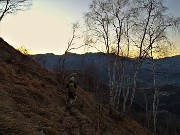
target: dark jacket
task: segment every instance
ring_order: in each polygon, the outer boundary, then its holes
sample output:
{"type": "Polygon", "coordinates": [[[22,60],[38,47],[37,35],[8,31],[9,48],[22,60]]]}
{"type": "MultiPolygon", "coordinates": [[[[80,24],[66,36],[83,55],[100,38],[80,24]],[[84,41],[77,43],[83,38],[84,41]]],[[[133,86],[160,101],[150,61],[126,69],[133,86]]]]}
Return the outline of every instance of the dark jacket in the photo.
{"type": "Polygon", "coordinates": [[[68,87],[68,92],[75,92],[76,87],[77,89],[77,84],[73,81],[69,81],[66,87],[67,89],[68,87]]]}

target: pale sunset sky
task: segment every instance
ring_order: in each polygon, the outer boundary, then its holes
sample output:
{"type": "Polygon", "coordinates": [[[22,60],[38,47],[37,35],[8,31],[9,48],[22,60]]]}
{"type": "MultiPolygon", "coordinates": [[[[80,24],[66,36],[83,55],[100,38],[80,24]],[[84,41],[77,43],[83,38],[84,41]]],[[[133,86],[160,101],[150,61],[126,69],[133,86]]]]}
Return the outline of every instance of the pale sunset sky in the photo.
{"type": "MultiPolygon", "coordinates": [[[[14,15],[8,15],[4,17],[0,25],[0,34],[3,39],[16,48],[22,46],[23,46],[31,51],[29,52],[35,54],[39,53],[44,54],[42,53],[47,53],[62,54],[66,50],[68,41],[71,37],[72,33],[72,23],[79,21],[83,25],[83,13],[88,11],[88,6],[91,0],[33,0],[33,5],[30,9],[26,11],[20,12],[14,15]]],[[[180,17],[180,0],[166,0],[166,5],[169,9],[169,12],[176,17],[180,17]]],[[[180,55],[180,32],[170,36],[174,42],[178,49],[180,55]]],[[[83,50],[74,50],[78,53],[82,53],[83,50]]],[[[77,44],[81,44],[79,41],[77,44]]]]}

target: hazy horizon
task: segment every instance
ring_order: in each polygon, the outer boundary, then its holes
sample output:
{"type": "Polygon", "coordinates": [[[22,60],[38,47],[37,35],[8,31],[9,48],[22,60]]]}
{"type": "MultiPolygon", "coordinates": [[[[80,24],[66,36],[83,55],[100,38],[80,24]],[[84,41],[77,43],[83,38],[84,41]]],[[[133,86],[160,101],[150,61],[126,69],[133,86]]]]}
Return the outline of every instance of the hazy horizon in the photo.
{"type": "MultiPolygon", "coordinates": [[[[4,17],[0,25],[1,30],[0,33],[3,39],[7,41],[8,43],[16,48],[22,46],[30,50],[30,53],[35,54],[51,53],[58,54],[63,54],[67,47],[68,42],[72,35],[72,23],[79,21],[83,28],[83,13],[88,11],[88,7],[90,0],[75,0],[77,1],[69,0],[70,1],[64,0],[45,1],[39,0],[34,0],[33,5],[30,9],[26,11],[20,12],[14,15],[8,15],[4,17]]],[[[175,0],[165,2],[166,6],[168,6],[170,13],[177,17],[179,16],[180,10],[180,1],[176,0],[175,0]]],[[[174,43],[176,47],[177,54],[180,54],[180,33],[173,33],[170,37],[174,43]]],[[[71,52],[76,52],[81,53],[86,52],[86,50],[80,49],[71,52]]],[[[83,44],[83,41],[78,41],[76,45],[83,44]]]]}

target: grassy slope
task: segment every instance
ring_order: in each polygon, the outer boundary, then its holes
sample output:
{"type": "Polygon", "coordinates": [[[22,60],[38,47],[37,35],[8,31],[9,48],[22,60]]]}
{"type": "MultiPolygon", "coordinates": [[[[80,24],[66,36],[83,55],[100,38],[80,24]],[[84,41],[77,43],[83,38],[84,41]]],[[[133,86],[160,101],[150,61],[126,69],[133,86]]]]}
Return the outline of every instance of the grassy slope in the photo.
{"type": "MultiPolygon", "coordinates": [[[[78,98],[76,103],[71,111],[65,109],[66,105],[66,90],[62,83],[64,80],[58,80],[56,75],[52,72],[45,69],[26,56],[23,55],[7,44],[4,40],[0,38],[0,134],[3,133],[6,135],[41,135],[45,134],[52,135],[94,135],[98,134],[109,135],[113,134],[120,135],[146,135],[146,133],[142,127],[134,121],[127,118],[121,118],[120,121],[116,121],[108,117],[108,112],[104,106],[102,115],[99,114],[99,108],[98,104],[94,101],[92,96],[84,91],[79,87],[77,91],[78,98]]],[[[118,118],[114,113],[114,119],[118,118]]]]}

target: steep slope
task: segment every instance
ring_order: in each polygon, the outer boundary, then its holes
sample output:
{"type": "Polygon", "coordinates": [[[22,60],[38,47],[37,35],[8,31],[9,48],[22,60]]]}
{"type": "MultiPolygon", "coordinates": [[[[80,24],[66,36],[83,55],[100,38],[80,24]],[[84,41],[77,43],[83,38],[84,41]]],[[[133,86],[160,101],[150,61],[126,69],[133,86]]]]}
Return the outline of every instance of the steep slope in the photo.
{"type": "Polygon", "coordinates": [[[7,44],[1,37],[0,39],[0,134],[9,135],[45,135],[43,134],[52,135],[101,135],[99,134],[108,135],[146,135],[145,129],[142,128],[139,124],[132,120],[128,118],[123,118],[114,113],[113,118],[108,118],[108,112],[105,106],[101,106],[96,103],[93,99],[93,95],[88,94],[79,87],[77,91],[78,98],[75,105],[73,106],[72,110],[67,110],[66,107],[66,90],[63,84],[64,80],[59,80],[56,74],[42,67],[35,62],[12,47],[7,44]]]}

